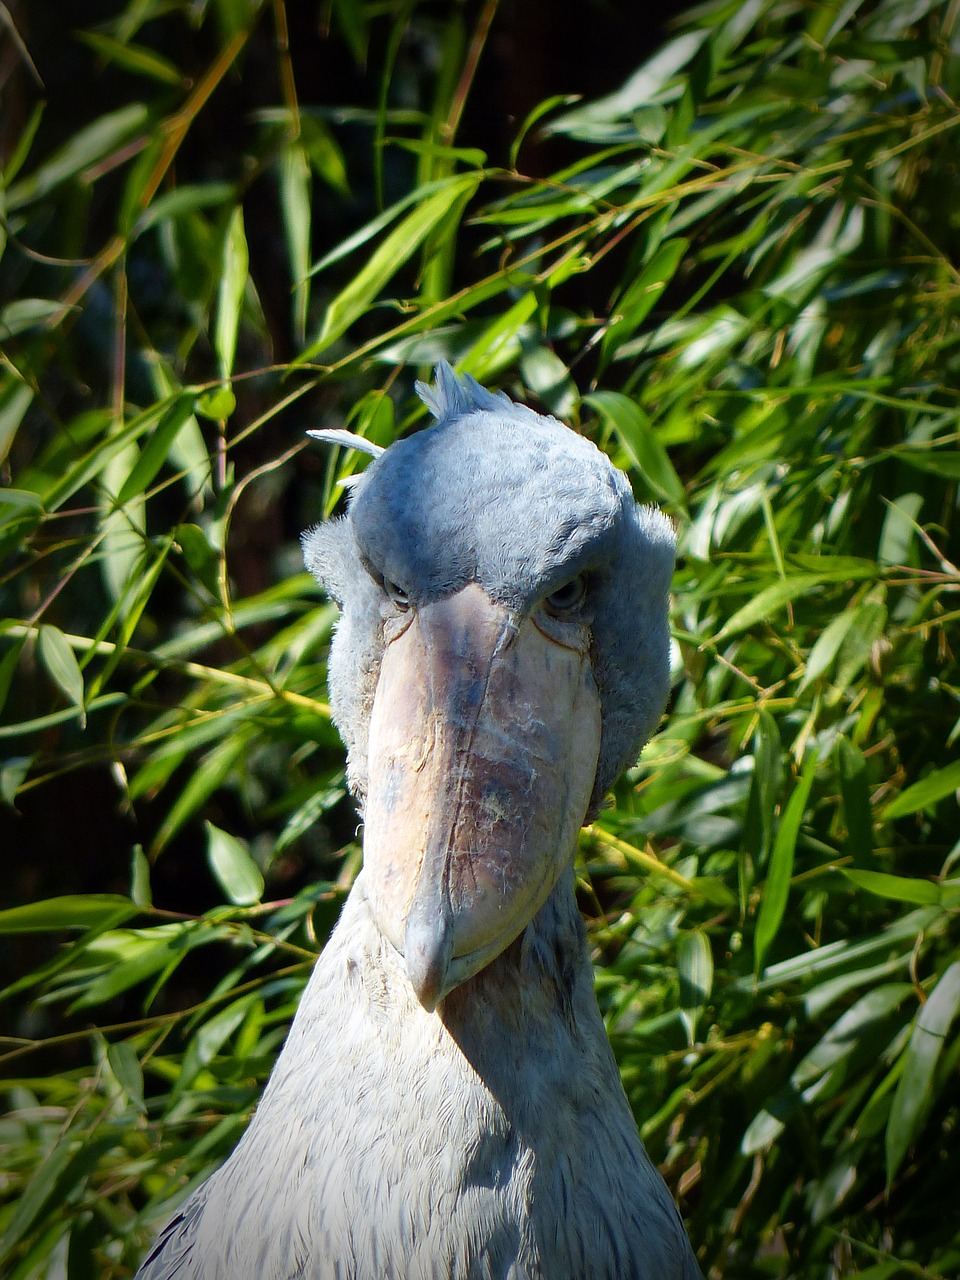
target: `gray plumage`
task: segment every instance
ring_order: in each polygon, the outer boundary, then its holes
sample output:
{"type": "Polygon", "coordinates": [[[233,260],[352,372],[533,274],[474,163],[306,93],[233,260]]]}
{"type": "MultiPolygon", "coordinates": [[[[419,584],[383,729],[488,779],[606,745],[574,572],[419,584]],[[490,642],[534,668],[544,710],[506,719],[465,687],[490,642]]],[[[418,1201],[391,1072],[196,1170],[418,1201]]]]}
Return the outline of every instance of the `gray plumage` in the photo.
{"type": "MultiPolygon", "coordinates": [[[[141,1280],[694,1280],[700,1274],[670,1195],[641,1145],[597,1007],[585,938],[573,893],[574,830],[656,725],[667,690],[666,598],[673,558],[671,526],[658,512],[636,506],[626,480],[593,445],[562,426],[439,366],[435,390],[419,389],[439,421],[376,457],[353,488],[348,514],[305,535],[307,564],[343,608],[330,662],[331,703],[347,745],[351,783],[361,800],[369,790],[364,867],[310,979],[294,1023],[253,1120],[232,1156],[170,1221],[139,1274],[141,1280]],[[412,766],[396,745],[386,773],[378,763],[383,721],[394,732],[386,695],[387,648],[399,655],[457,599],[502,627],[488,665],[457,703],[449,746],[440,728],[412,766]],[[546,685],[579,671],[576,697],[598,697],[597,740],[575,822],[548,859],[524,825],[509,787],[556,775],[566,803],[568,752],[552,761],[541,721],[513,688],[497,693],[502,668],[519,680],[513,649],[546,663],[546,685]],[[436,849],[427,838],[414,859],[417,887],[400,893],[407,932],[390,933],[396,866],[379,851],[377,830],[406,818],[392,791],[430,771],[445,751],[461,763],[454,819],[443,839],[442,888],[426,884],[436,849]],[[471,911],[498,923],[501,903],[485,879],[492,866],[507,886],[500,845],[481,859],[488,828],[544,881],[527,892],[532,915],[508,926],[489,951],[464,941],[471,911]],[[479,686],[500,715],[507,705],[517,722],[490,730],[497,745],[478,746],[486,725],[475,694],[479,686]],[[429,966],[419,968],[409,953],[427,928],[429,966]],[[572,607],[563,593],[570,582],[587,584],[572,607]]],[[[442,669],[475,661],[451,641],[442,669]]]]}

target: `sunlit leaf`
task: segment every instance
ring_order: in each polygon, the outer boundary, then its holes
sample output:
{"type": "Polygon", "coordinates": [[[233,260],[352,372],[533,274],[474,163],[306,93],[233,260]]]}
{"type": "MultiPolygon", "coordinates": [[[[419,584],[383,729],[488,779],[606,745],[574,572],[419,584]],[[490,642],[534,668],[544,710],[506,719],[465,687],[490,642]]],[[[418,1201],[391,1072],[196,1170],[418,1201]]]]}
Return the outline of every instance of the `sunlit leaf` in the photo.
{"type": "Polygon", "coordinates": [[[240,905],[249,905],[259,901],[263,894],[264,884],[262,874],[243,844],[237,839],[208,821],[205,825],[208,839],[207,850],[210,867],[229,900],[240,905]]]}
{"type": "Polygon", "coordinates": [[[238,205],[231,214],[224,239],[220,271],[220,283],[217,304],[214,342],[221,378],[225,380],[229,378],[233,370],[241,312],[247,280],[249,259],[242,208],[238,205]]]}
{"type": "Polygon", "coordinates": [[[311,360],[352,325],[366,310],[381,290],[455,206],[469,198],[478,185],[479,176],[459,175],[446,181],[431,195],[420,202],[380,244],[354,278],[329,304],[318,337],[301,355],[301,361],[311,360]]]}
{"type": "Polygon", "coordinates": [[[619,392],[596,392],[583,397],[584,403],[594,408],[610,422],[619,440],[629,455],[635,467],[658,495],[682,507],[686,504],[684,489],[645,412],[632,400],[619,392]]]}
{"type": "Polygon", "coordinates": [[[712,992],[714,968],[712,950],[709,939],[703,931],[695,930],[681,935],[677,944],[677,965],[680,988],[680,1004],[691,1042],[695,1039],[698,1019],[712,992]]]}
{"type": "Polygon", "coordinates": [[[304,342],[310,291],[309,269],[310,263],[311,195],[310,168],[302,146],[291,143],[281,153],[279,176],[281,201],[293,293],[294,327],[299,341],[304,342]]]}

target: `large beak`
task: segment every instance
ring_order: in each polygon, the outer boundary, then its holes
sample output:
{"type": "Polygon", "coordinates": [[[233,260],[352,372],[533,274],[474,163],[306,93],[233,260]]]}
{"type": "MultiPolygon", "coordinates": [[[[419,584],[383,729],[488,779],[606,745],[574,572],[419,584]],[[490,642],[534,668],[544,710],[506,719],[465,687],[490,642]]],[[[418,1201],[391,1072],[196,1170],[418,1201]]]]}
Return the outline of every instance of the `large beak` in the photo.
{"type": "Polygon", "coordinates": [[[407,973],[421,1005],[431,1011],[448,992],[489,963],[518,936],[541,907],[570,859],[594,786],[600,739],[600,705],[585,643],[567,646],[492,601],[473,583],[452,596],[412,611],[410,623],[384,651],[369,731],[368,788],[364,816],[364,877],[368,897],[384,935],[404,956],[407,973]]]}

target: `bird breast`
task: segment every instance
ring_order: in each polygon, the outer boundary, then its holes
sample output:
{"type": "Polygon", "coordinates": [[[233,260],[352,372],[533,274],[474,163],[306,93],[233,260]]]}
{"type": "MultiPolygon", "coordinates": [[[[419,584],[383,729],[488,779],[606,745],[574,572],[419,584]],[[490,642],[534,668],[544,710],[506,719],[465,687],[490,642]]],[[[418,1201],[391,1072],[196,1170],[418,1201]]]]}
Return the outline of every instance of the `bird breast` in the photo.
{"type": "MultiPolygon", "coordinates": [[[[453,991],[435,1015],[424,1010],[410,990],[402,959],[378,932],[360,878],[310,981],[291,1034],[252,1124],[231,1159],[207,1185],[199,1229],[195,1223],[190,1254],[196,1266],[168,1273],[180,1280],[576,1280],[624,1280],[629,1277],[681,1280],[684,1239],[673,1202],[639,1142],[596,1006],[586,957],[572,970],[551,972],[550,954],[540,954],[535,927],[483,972],[453,991]]],[[[551,920],[543,938],[565,928],[583,948],[579,919],[551,920]]],[[[540,914],[562,913],[571,887],[564,883],[540,914]]]]}

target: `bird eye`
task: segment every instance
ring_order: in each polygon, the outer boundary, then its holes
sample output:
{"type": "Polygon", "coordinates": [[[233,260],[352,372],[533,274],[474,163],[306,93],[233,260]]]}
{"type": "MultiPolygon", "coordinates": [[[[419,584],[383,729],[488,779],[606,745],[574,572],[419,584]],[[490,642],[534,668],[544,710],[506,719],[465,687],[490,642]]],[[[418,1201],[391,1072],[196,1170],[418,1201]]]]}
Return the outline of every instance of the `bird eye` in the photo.
{"type": "Polygon", "coordinates": [[[384,579],[383,587],[386,594],[396,609],[400,612],[406,612],[410,606],[410,600],[406,591],[394,582],[384,579]]]}
{"type": "Polygon", "coordinates": [[[570,613],[582,604],[587,590],[585,575],[580,574],[546,597],[545,604],[548,612],[556,616],[570,613]]]}

